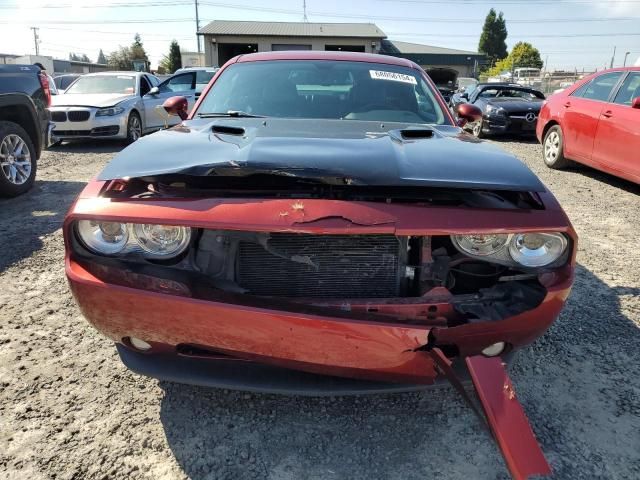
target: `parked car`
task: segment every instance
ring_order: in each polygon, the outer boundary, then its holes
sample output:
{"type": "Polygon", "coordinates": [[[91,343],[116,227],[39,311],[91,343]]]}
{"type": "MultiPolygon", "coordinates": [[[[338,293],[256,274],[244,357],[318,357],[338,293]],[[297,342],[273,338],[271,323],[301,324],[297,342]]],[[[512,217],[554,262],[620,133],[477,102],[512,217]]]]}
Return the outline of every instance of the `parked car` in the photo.
{"type": "Polygon", "coordinates": [[[451,97],[456,90],[458,74],[457,70],[447,67],[434,67],[426,70],[426,72],[436,85],[448,105],[450,101],[451,97]]]}
{"type": "Polygon", "coordinates": [[[640,184],[640,164],[638,154],[640,150],[640,67],[628,67],[602,71],[587,77],[565,90],[550,97],[541,111],[537,129],[538,140],[543,144],[543,159],[546,165],[552,168],[560,169],[569,166],[572,160],[640,184]]]}
{"type": "Polygon", "coordinates": [[[185,67],[177,70],[174,75],[183,73],[196,72],[195,83],[195,92],[196,99],[208,84],[215,74],[220,68],[218,67],[185,67]]]}
{"type": "Polygon", "coordinates": [[[477,85],[479,83],[477,79],[470,77],[458,77],[457,80],[456,89],[456,93],[459,92],[465,91],[468,87],[477,85]]]}
{"type": "Polygon", "coordinates": [[[469,103],[476,105],[483,111],[483,118],[468,125],[474,136],[479,138],[489,135],[511,134],[526,135],[531,135],[535,134],[536,123],[540,109],[545,99],[544,94],[531,88],[519,86],[493,84],[481,86],[474,90],[469,99],[469,103]]]}
{"type": "Polygon", "coordinates": [[[124,139],[130,144],[146,133],[165,127],[166,116],[159,113],[156,109],[158,102],[155,96],[150,94],[153,87],[158,86],[159,82],[152,74],[136,72],[101,72],[86,74],[76,79],[63,93],[53,98],[51,110],[52,119],[55,124],[53,141],[58,143],[64,140],[105,138],[124,139]]]}
{"type": "Polygon", "coordinates": [[[54,83],[60,93],[62,93],[78,78],[83,74],[62,74],[54,77],[54,83]]]}
{"type": "MultiPolygon", "coordinates": [[[[426,350],[442,347],[455,363],[471,355],[497,356],[533,341],[549,327],[560,311],[572,283],[576,236],[566,216],[546,186],[515,157],[463,133],[418,64],[395,57],[353,53],[308,51],[243,55],[227,63],[196,109],[186,119],[187,99],[177,96],[164,103],[169,112],[186,118],[180,125],[144,138],[120,152],[79,197],[65,220],[66,270],[74,296],[91,323],[115,342],[125,364],[139,372],[184,383],[298,391],[332,385],[295,371],[354,379],[358,389],[373,385],[384,390],[431,383],[438,375],[426,350]]],[[[464,105],[457,110],[461,117],[472,121],[481,115],[476,106],[464,105]]]]}
{"type": "Polygon", "coordinates": [[[11,197],[19,195],[30,189],[35,179],[37,163],[42,151],[48,144],[52,126],[48,109],[51,101],[51,93],[48,77],[39,67],[32,65],[0,65],[0,196],[11,197]]]}

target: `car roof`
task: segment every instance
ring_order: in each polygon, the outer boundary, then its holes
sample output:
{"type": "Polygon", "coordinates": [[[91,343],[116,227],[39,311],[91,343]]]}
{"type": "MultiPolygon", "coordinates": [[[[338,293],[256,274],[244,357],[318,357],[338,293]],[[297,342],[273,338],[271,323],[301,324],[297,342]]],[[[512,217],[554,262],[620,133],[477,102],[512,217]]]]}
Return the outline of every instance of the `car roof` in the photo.
{"type": "Polygon", "coordinates": [[[262,61],[285,60],[324,60],[366,62],[402,66],[421,69],[416,63],[406,59],[392,56],[355,52],[327,51],[307,51],[290,51],[262,52],[242,55],[235,58],[235,62],[240,63],[262,61]]]}
{"type": "Polygon", "coordinates": [[[218,67],[182,67],[175,71],[174,74],[177,73],[193,71],[203,71],[214,72],[220,68],[218,67]]]}

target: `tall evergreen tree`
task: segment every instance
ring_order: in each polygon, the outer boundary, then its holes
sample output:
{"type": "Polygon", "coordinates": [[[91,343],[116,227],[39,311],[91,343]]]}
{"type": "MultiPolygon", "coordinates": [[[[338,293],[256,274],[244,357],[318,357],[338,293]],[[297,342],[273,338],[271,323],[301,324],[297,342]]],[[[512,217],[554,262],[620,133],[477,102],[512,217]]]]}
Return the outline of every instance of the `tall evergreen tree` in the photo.
{"type": "Polygon", "coordinates": [[[105,55],[104,54],[102,48],[101,50],[100,48],[99,53],[97,60],[97,63],[100,64],[105,64],[107,63],[107,59],[105,55]]]}
{"type": "Polygon", "coordinates": [[[501,11],[498,15],[492,7],[486,17],[479,43],[478,50],[488,56],[489,66],[493,66],[498,61],[504,59],[507,55],[507,50],[506,39],[508,34],[506,26],[506,22],[501,11]]]}

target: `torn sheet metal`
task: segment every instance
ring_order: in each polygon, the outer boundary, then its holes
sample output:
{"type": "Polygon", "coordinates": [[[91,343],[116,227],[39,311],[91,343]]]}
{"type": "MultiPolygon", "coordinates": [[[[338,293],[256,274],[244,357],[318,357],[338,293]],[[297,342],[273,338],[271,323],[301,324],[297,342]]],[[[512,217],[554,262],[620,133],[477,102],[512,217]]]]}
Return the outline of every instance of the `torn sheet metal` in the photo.
{"type": "Polygon", "coordinates": [[[524,411],[518,400],[512,383],[499,357],[488,358],[480,356],[466,357],[466,363],[489,425],[504,458],[512,477],[517,480],[523,480],[535,475],[551,475],[551,470],[537,441],[524,411]]]}

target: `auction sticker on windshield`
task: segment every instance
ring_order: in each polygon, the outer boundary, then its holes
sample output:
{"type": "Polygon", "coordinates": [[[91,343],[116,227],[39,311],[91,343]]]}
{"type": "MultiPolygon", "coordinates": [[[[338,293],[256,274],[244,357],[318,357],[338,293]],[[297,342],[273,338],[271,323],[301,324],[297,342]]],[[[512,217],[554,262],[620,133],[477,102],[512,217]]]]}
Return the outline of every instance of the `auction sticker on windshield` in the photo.
{"type": "Polygon", "coordinates": [[[384,71],[370,70],[370,75],[372,79],[385,80],[395,81],[417,85],[417,81],[415,77],[409,75],[393,72],[384,71]]]}

